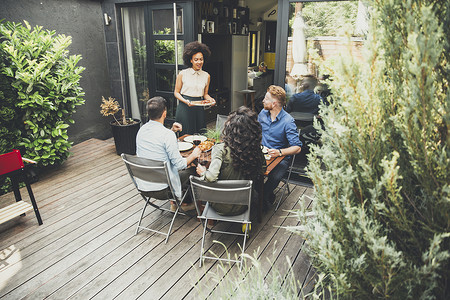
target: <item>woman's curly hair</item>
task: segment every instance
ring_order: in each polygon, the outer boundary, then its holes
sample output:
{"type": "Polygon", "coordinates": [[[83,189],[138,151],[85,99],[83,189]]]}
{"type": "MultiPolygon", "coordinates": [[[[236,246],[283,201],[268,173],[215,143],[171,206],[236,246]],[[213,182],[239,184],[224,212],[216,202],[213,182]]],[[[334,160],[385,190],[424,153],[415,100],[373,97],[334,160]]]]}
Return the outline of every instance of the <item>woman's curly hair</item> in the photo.
{"type": "Polygon", "coordinates": [[[248,108],[241,105],[236,111],[231,113],[225,123],[222,136],[226,147],[230,150],[232,161],[232,165],[235,170],[239,170],[243,175],[245,179],[256,180],[259,175],[262,175],[262,167],[264,162],[264,158],[261,147],[262,131],[261,126],[257,119],[257,114],[248,108]]]}
{"type": "Polygon", "coordinates": [[[185,65],[189,67],[193,67],[192,66],[191,60],[193,55],[200,52],[203,54],[203,58],[205,62],[208,59],[211,54],[211,52],[208,46],[204,44],[197,41],[196,41],[186,44],[183,53],[183,60],[185,65]]]}

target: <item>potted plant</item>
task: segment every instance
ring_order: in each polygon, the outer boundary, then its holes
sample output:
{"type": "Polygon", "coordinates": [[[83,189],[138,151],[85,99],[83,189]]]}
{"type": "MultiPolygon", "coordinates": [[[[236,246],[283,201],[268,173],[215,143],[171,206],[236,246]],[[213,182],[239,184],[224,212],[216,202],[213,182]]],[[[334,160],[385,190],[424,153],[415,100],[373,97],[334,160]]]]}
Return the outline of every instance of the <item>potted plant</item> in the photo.
{"type": "Polygon", "coordinates": [[[216,144],[220,142],[221,142],[221,135],[222,133],[220,129],[216,128],[210,128],[206,131],[205,135],[208,139],[213,140],[216,144]]]}
{"type": "Polygon", "coordinates": [[[108,116],[112,115],[115,120],[110,122],[111,127],[113,135],[117,154],[124,153],[133,155],[136,154],[136,136],[138,131],[140,127],[140,120],[128,118],[125,117],[125,113],[124,109],[121,109],[119,103],[114,99],[116,98],[109,97],[107,101],[102,95],[102,104],[100,105],[101,109],[100,111],[103,116],[108,116]],[[120,119],[116,119],[116,114],[121,110],[121,115],[120,119]]]}

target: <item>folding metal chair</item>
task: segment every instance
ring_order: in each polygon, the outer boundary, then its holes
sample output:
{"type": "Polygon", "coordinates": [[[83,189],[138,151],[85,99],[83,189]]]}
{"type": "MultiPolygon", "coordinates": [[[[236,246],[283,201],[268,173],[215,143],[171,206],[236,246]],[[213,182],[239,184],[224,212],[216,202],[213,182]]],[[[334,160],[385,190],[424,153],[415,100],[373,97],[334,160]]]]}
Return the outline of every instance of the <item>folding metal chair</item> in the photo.
{"type": "Polygon", "coordinates": [[[206,182],[191,175],[190,179],[194,202],[201,221],[203,226],[203,232],[201,246],[199,267],[201,267],[204,259],[210,259],[222,261],[234,262],[238,263],[242,267],[243,256],[245,249],[246,241],[248,233],[248,229],[251,223],[250,219],[252,180],[220,180],[216,182],[206,182]],[[245,238],[243,240],[242,253],[239,260],[221,258],[208,256],[204,255],[204,243],[207,230],[213,233],[221,233],[242,236],[245,238]],[[243,214],[232,216],[224,216],[220,215],[212,208],[211,203],[216,203],[238,205],[248,205],[247,209],[243,214]],[[208,228],[208,220],[211,220],[246,224],[244,233],[239,233],[215,230],[208,228]],[[207,202],[202,213],[197,204],[201,202],[207,202]]]}
{"type": "Polygon", "coordinates": [[[228,117],[229,116],[223,115],[218,114],[217,116],[216,123],[216,130],[220,130],[220,132],[222,132],[226,121],[228,117]]]}
{"type": "Polygon", "coordinates": [[[121,156],[127,168],[132,181],[139,193],[145,201],[145,204],[140,217],[136,230],[136,235],[140,229],[148,230],[160,234],[165,235],[166,237],[165,243],[167,243],[177,214],[184,214],[179,211],[181,206],[189,190],[189,189],[184,193],[180,200],[174,193],[174,189],[170,180],[167,163],[139,157],[122,153],[121,156]],[[140,226],[146,209],[148,205],[160,210],[174,213],[167,233],[152,229],[145,226],[140,226]],[[168,184],[172,198],[164,199],[157,199],[160,200],[166,200],[163,204],[157,205],[149,200],[153,199],[150,191],[150,196],[143,195],[149,192],[139,190],[136,180],[136,178],[149,182],[163,184],[168,184]],[[175,211],[162,207],[171,201],[175,202],[177,207],[175,211]]]}
{"type": "MultiPolygon", "coordinates": [[[[298,154],[292,156],[292,160],[290,165],[285,175],[282,179],[283,185],[277,190],[282,192],[281,193],[276,206],[275,211],[279,208],[280,204],[288,197],[291,192],[290,187],[290,183],[303,186],[310,187],[314,187],[311,181],[306,173],[305,169],[307,164],[307,159],[303,155],[304,161],[301,160],[303,153],[303,147],[302,152],[298,154]],[[285,193],[287,189],[287,194],[285,193]]],[[[299,134],[302,132],[299,130],[299,134]]]]}
{"type": "Polygon", "coordinates": [[[43,224],[31,187],[30,182],[24,162],[24,161],[36,164],[36,162],[22,157],[19,150],[14,150],[11,152],[0,155],[0,178],[10,177],[16,201],[16,202],[0,210],[0,224],[21,215],[24,215],[27,211],[34,210],[39,225],[43,224]],[[30,198],[31,205],[26,202],[22,201],[18,183],[20,181],[24,181],[30,198]]]}

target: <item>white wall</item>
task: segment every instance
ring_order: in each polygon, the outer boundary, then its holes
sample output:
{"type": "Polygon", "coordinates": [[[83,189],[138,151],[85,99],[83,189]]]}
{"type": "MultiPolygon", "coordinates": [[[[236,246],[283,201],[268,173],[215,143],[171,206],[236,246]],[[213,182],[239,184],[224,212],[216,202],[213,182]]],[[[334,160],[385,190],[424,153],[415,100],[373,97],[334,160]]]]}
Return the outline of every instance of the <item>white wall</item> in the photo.
{"type": "Polygon", "coordinates": [[[238,93],[239,91],[247,89],[247,67],[248,63],[247,59],[248,55],[248,36],[233,35],[232,39],[231,80],[231,110],[233,111],[244,104],[243,95],[238,93]]]}

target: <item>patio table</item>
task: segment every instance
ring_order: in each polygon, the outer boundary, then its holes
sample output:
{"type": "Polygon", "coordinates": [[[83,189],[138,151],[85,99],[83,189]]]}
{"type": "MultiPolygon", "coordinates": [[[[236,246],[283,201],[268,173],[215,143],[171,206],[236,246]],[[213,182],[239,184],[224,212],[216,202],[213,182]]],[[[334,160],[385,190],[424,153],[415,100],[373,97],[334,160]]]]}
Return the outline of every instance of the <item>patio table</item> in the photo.
{"type": "MultiPolygon", "coordinates": [[[[286,156],[281,156],[279,157],[275,157],[268,160],[266,160],[267,167],[266,171],[263,176],[259,177],[261,178],[256,183],[256,187],[255,187],[258,191],[258,197],[257,218],[258,222],[261,222],[262,218],[263,197],[263,193],[264,177],[269,175],[269,174],[285,157],[286,156]]],[[[192,149],[185,151],[180,152],[183,157],[187,157],[188,156],[192,153],[193,149],[192,147],[192,149]]],[[[207,158],[208,162],[207,166],[208,168],[211,161],[211,152],[213,151],[207,151],[207,158]]],[[[186,137],[190,135],[186,134],[178,138],[181,142],[186,137]]]]}

